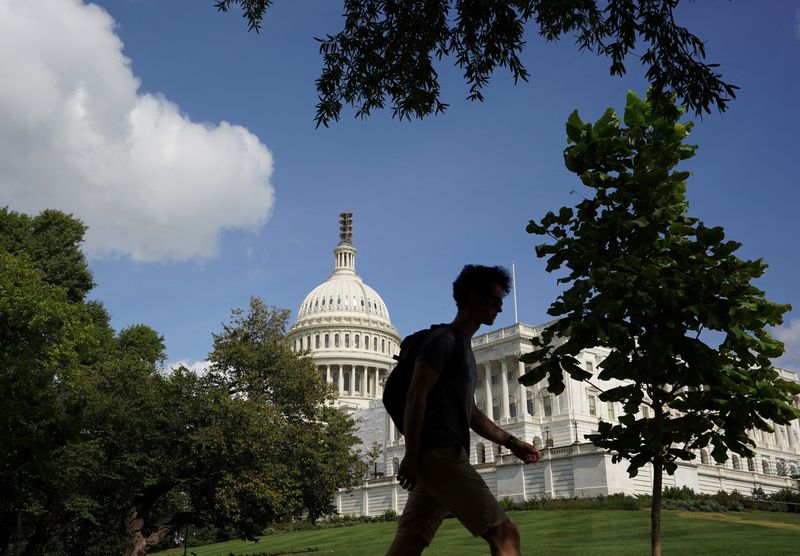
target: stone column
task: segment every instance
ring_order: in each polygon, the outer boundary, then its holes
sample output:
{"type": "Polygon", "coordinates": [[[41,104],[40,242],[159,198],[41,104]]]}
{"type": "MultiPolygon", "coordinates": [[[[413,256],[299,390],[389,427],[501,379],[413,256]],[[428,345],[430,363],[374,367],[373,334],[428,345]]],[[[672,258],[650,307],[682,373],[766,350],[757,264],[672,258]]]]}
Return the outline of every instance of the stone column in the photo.
{"type": "Polygon", "coordinates": [[[501,419],[505,420],[509,418],[510,414],[509,407],[509,399],[507,373],[507,362],[505,357],[500,359],[501,367],[501,419]]]}
{"type": "Polygon", "coordinates": [[[381,398],[383,393],[383,388],[381,383],[384,373],[382,369],[376,369],[376,398],[381,398]]]}
{"type": "Polygon", "coordinates": [[[344,379],[343,370],[343,365],[340,364],[338,367],[338,384],[339,396],[343,395],[344,391],[343,386],[344,379]]]}
{"type": "Polygon", "coordinates": [[[485,401],[485,405],[484,412],[489,418],[493,420],[493,407],[492,403],[491,380],[491,367],[489,363],[483,364],[484,372],[484,379],[485,401]]]}
{"type": "Polygon", "coordinates": [[[386,414],[387,425],[388,435],[388,441],[387,445],[390,445],[395,439],[395,426],[393,421],[387,412],[386,414]]]}
{"type": "Polygon", "coordinates": [[[332,366],[328,365],[326,367],[326,383],[331,383],[331,367],[332,366]]]}
{"type": "Polygon", "coordinates": [[[351,374],[350,379],[350,394],[351,396],[355,396],[356,389],[355,386],[356,373],[356,369],[355,365],[352,365],[350,370],[351,374]]]}
{"type": "MultiPolygon", "coordinates": [[[[523,384],[518,382],[517,389],[517,396],[518,400],[517,405],[517,413],[518,417],[525,419],[529,417],[527,409],[527,389],[523,384]]],[[[520,378],[525,374],[525,367],[523,362],[519,361],[518,364],[518,368],[517,377],[520,378]]]]}

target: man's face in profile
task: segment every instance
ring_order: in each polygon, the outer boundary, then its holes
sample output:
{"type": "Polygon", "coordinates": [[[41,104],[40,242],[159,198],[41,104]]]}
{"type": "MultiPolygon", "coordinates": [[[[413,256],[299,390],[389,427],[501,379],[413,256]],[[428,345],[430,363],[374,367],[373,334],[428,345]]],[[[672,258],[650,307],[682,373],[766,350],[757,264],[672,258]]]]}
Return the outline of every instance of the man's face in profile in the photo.
{"type": "Polygon", "coordinates": [[[489,325],[493,324],[497,316],[502,310],[503,300],[505,293],[500,285],[494,284],[483,293],[478,293],[477,297],[478,309],[481,324],[489,325]]]}

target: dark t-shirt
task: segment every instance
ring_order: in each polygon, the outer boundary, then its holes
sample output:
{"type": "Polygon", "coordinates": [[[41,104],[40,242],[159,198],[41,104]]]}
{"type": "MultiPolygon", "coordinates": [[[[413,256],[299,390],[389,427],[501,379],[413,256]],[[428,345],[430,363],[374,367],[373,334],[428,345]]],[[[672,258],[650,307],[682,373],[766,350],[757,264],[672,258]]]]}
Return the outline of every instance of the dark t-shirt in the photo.
{"type": "Polygon", "coordinates": [[[420,441],[421,449],[437,448],[453,445],[461,445],[469,454],[470,429],[469,425],[477,377],[476,364],[470,344],[463,335],[449,327],[444,326],[435,330],[425,339],[418,352],[417,360],[426,362],[439,371],[439,378],[428,396],[425,416],[423,422],[420,441]]]}

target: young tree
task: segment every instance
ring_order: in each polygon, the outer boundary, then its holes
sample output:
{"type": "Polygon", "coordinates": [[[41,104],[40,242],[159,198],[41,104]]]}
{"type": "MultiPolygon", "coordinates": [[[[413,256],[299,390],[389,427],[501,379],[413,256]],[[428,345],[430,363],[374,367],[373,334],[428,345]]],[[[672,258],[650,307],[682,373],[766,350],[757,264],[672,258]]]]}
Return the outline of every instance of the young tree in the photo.
{"type": "MultiPolygon", "coordinates": [[[[519,57],[526,43],[524,37],[529,22],[535,21],[541,37],[553,42],[564,36],[574,36],[579,49],[594,51],[611,59],[610,74],[622,76],[626,71],[625,59],[640,42],[646,45],[639,57],[653,88],[652,100],[661,109],[671,109],[670,93],[675,93],[697,113],[717,108],[722,112],[735,94],[735,86],[725,83],[716,71],[717,64],[705,64],[705,45],[699,38],[675,23],[674,12],[681,0],[628,0],[560,2],[537,0],[346,0],[344,29],[319,41],[324,64],[321,77],[316,82],[319,99],[316,116],[317,127],[338,120],[343,102],[356,107],[356,115],[363,117],[384,106],[389,96],[394,116],[400,118],[421,117],[444,111],[448,105],[440,100],[438,76],[432,58],[453,57],[470,89],[468,100],[483,100],[482,91],[497,67],[508,68],[515,80],[527,81],[528,73],[519,57]]],[[[215,0],[218,11],[229,11],[233,5],[240,5],[251,30],[257,31],[272,0],[215,0]]]]}
{"type": "Polygon", "coordinates": [[[725,240],[722,227],[706,227],[699,219],[687,216],[686,183],[689,173],[674,167],[695,154],[696,146],[683,144],[693,125],[679,122],[679,116],[658,114],[650,103],[629,92],[623,126],[611,108],[594,124],[584,123],[575,111],[566,123],[569,146],[565,151],[565,164],[592,193],[573,208],[565,207],[528,226],[529,233],[549,236],[554,241],[536,246],[537,257],[548,257],[547,271],[568,270],[557,282],[570,285],[547,311],[559,319],[533,341],[535,350],[522,359],[537,366],[520,380],[527,386],[548,378],[548,390],[559,394],[564,388],[564,371],[576,380],[590,380],[593,376],[579,367],[576,354],[597,344],[611,349],[596,378],[622,382],[599,395],[602,400],[622,403],[625,410],[618,423],[600,422],[598,433],[588,436],[596,445],[613,451],[613,461],[628,460],[628,473],[634,477],[642,466],[652,464],[653,490],[651,517],[653,554],[660,554],[662,472],[674,473],[677,459],[693,460],[695,451],[711,444],[714,460],[724,462],[729,451],[745,456],[753,456],[748,429],[772,430],[770,422],[786,424],[800,415],[791,403],[800,386],[782,379],[769,360],[783,353],[783,344],[769,336],[766,327],[778,325],[789,306],[770,303],[752,282],[767,269],[763,260],[742,260],[734,255],[740,243],[725,240]],[[638,413],[643,404],[653,409],[649,419],[638,413]]]}

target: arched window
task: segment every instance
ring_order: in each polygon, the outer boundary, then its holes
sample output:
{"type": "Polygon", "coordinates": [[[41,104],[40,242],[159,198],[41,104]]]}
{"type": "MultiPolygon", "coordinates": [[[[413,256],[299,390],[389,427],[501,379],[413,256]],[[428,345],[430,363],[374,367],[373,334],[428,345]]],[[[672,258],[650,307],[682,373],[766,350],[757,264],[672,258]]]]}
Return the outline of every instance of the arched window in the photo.
{"type": "Polygon", "coordinates": [[[375,337],[373,339],[373,351],[378,351],[378,339],[379,338],[375,337]]]}
{"type": "Polygon", "coordinates": [[[360,337],[357,333],[355,336],[354,334],[354,346],[355,348],[359,348],[360,337]]]}
{"type": "Polygon", "coordinates": [[[344,344],[345,348],[349,348],[350,346],[350,338],[349,334],[345,334],[344,339],[344,344]]]}
{"type": "Polygon", "coordinates": [[[308,336],[307,338],[306,345],[306,349],[309,350],[310,350],[312,345],[311,342],[311,336],[308,336]]]}
{"type": "Polygon", "coordinates": [[[315,334],[315,348],[318,349],[320,348],[320,337],[318,333],[316,336],[315,334]]]}
{"type": "Polygon", "coordinates": [[[366,335],[364,335],[364,348],[365,350],[369,350],[369,337],[366,335]]]}
{"type": "Polygon", "coordinates": [[[532,397],[528,397],[527,400],[527,408],[528,414],[532,416],[533,415],[535,414],[535,406],[534,401],[532,397]]]}
{"type": "Polygon", "coordinates": [[[334,334],[334,347],[337,348],[339,347],[340,343],[340,338],[338,333],[334,334]]]}
{"type": "Polygon", "coordinates": [[[324,346],[325,348],[329,348],[330,347],[329,334],[326,333],[324,336],[324,346]]]}
{"type": "Polygon", "coordinates": [[[386,351],[385,339],[381,339],[381,352],[383,353],[387,352],[386,351]]]}

